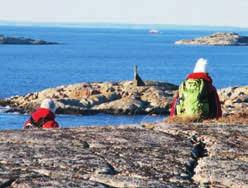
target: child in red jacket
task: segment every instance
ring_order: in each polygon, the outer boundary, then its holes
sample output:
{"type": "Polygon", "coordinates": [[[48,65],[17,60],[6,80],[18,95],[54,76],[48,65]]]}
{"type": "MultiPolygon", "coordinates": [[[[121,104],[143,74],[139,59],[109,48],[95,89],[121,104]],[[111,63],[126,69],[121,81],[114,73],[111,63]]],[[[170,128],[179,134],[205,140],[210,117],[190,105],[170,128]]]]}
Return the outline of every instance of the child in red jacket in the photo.
{"type": "Polygon", "coordinates": [[[51,99],[47,99],[43,100],[40,106],[36,111],[32,113],[30,118],[25,122],[24,126],[25,130],[27,128],[58,128],[59,126],[57,122],[55,120],[55,113],[56,107],[54,101],[51,99]]]}

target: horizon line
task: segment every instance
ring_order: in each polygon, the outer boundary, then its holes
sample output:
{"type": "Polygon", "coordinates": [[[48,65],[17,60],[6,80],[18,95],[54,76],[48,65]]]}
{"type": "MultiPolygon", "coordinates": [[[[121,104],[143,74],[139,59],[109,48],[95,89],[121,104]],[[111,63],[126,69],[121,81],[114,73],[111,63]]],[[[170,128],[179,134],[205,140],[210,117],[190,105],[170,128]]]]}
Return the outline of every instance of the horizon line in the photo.
{"type": "Polygon", "coordinates": [[[102,28],[106,27],[106,28],[110,27],[114,28],[115,27],[127,28],[129,27],[140,28],[144,28],[159,27],[160,29],[165,28],[180,28],[185,27],[185,29],[189,28],[200,29],[208,28],[217,29],[237,29],[241,30],[248,29],[248,27],[237,26],[219,25],[200,25],[180,24],[171,24],[151,23],[142,23],[116,22],[47,22],[43,22],[37,21],[39,22],[31,21],[20,21],[4,20],[0,20],[0,26],[38,26],[43,27],[41,26],[54,27],[66,27],[70,28],[70,27],[74,28],[91,27],[102,27],[102,28]]]}

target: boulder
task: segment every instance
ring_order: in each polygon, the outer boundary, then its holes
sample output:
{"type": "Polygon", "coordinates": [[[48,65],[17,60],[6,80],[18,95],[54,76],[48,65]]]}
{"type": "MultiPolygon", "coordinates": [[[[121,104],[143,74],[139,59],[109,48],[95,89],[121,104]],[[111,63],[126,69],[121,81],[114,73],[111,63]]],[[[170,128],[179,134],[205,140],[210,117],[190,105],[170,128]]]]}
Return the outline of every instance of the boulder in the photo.
{"type": "Polygon", "coordinates": [[[119,114],[127,114],[131,115],[140,114],[144,114],[147,104],[143,101],[127,97],[126,98],[122,98],[118,100],[113,101],[108,103],[104,103],[92,108],[98,110],[104,113],[119,114]]]}

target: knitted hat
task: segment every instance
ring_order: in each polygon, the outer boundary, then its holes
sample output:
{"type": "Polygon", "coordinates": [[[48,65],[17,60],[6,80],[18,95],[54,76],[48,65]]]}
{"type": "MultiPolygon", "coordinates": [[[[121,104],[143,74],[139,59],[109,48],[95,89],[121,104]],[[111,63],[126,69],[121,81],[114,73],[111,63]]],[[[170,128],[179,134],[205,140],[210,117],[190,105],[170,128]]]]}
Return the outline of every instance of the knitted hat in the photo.
{"type": "Polygon", "coordinates": [[[207,73],[207,60],[203,58],[199,58],[201,59],[198,59],[195,65],[193,73],[194,71],[194,73],[201,72],[207,73]]]}
{"type": "Polygon", "coordinates": [[[44,99],[41,104],[40,107],[43,108],[50,109],[54,114],[56,110],[56,106],[53,100],[51,99],[44,99]]]}

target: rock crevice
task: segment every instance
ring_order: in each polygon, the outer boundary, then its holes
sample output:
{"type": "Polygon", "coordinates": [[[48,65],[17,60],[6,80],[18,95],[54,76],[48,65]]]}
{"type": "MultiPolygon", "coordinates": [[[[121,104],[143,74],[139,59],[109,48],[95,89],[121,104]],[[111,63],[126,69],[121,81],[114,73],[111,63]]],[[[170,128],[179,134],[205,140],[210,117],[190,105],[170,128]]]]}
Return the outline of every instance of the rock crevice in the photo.
{"type": "MultiPolygon", "coordinates": [[[[192,162],[194,169],[194,173],[192,177],[192,181],[200,186],[217,187],[248,187],[248,174],[247,176],[248,169],[247,160],[248,162],[247,153],[248,147],[247,143],[248,139],[247,135],[248,128],[247,124],[239,125],[235,124],[207,123],[205,124],[191,124],[187,125],[183,124],[179,125],[167,125],[155,126],[157,130],[175,135],[183,135],[192,136],[196,135],[197,140],[201,141],[204,145],[204,149],[199,149],[202,151],[197,159],[197,166],[194,161],[192,162]],[[202,158],[200,156],[203,154],[202,158]]],[[[195,151],[199,151],[197,148],[195,151]]],[[[187,162],[186,164],[191,164],[187,162]]],[[[202,146],[199,148],[203,148],[202,146]]]]}
{"type": "Polygon", "coordinates": [[[191,157],[186,163],[186,170],[188,177],[186,175],[186,178],[188,178],[192,181],[194,181],[193,177],[195,174],[195,170],[198,164],[198,161],[202,158],[206,156],[207,156],[206,144],[202,141],[197,138],[195,137],[197,136],[193,136],[192,138],[191,136],[191,141],[193,144],[192,152],[191,153],[191,157]]]}

